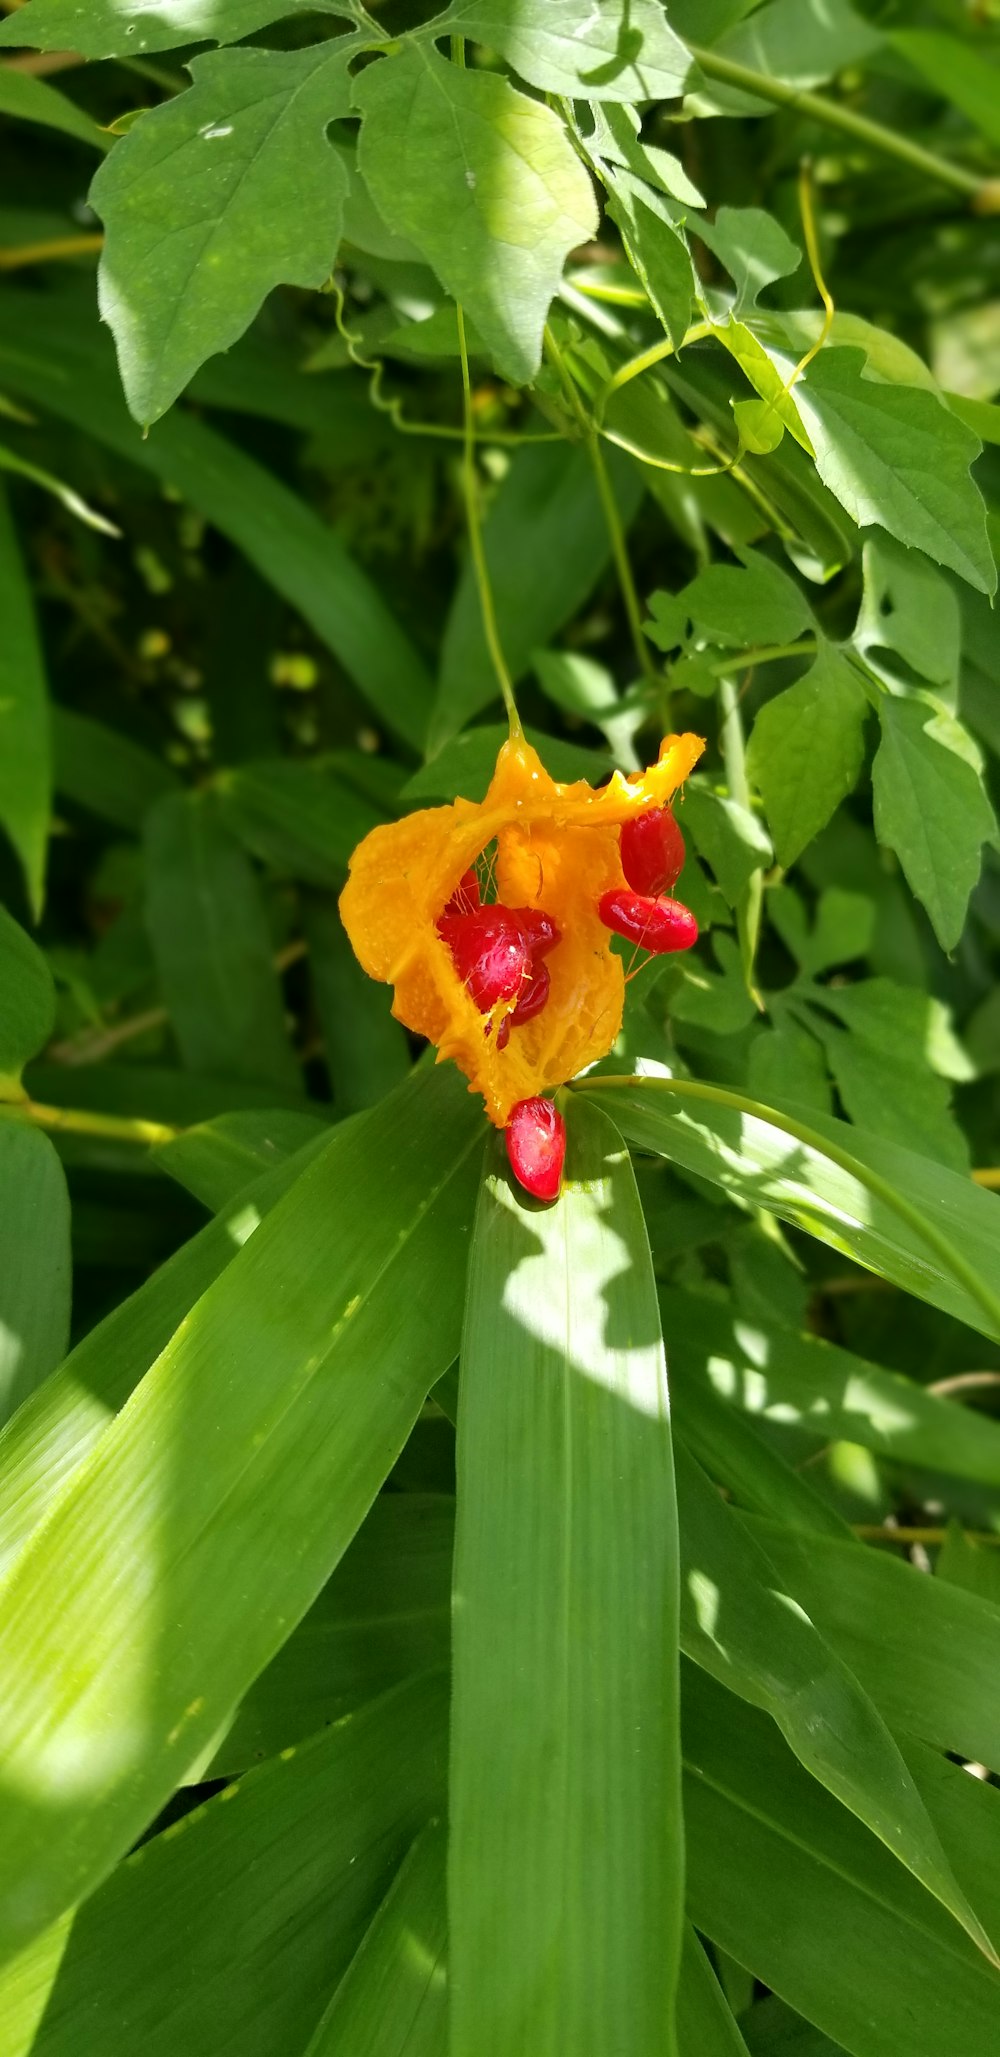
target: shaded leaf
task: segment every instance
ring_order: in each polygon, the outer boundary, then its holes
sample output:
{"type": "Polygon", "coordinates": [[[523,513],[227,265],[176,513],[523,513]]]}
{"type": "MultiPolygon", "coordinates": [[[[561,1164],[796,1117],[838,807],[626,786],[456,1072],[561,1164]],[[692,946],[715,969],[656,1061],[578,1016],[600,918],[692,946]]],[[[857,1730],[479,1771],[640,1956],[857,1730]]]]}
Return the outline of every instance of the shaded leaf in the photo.
{"type": "Polygon", "coordinates": [[[863,686],[847,662],[833,647],[823,642],[809,671],[796,683],[767,702],[756,715],[747,753],[748,771],[761,795],[779,863],[787,869],[827,823],[840,803],[854,789],[864,760],[864,728],[869,706],[863,686]]]}
{"type": "Polygon", "coordinates": [[[215,783],[222,819],[245,846],[278,873],[315,886],[340,889],[346,878],[348,863],[356,846],[385,814],[322,764],[276,759],[247,762],[219,774],[215,783]]]}
{"type": "Polygon", "coordinates": [[[539,367],[543,326],[568,253],[596,231],[595,202],[590,182],[556,116],[494,74],[468,71],[444,61],[430,45],[406,43],[367,67],[355,83],[355,103],[364,117],[359,150],[360,171],[384,220],[418,247],[452,297],[466,307],[502,374],[517,384],[529,382],[539,367]]]}
{"type": "Polygon", "coordinates": [[[48,698],[44,664],[29,586],[4,490],[0,484],[0,619],[4,625],[0,645],[0,824],[13,845],[22,867],[30,906],[36,921],[42,911],[50,808],[51,776],[48,698]]]}
{"type": "Polygon", "coordinates": [[[27,934],[0,905],[0,1099],[15,1100],[25,1097],[20,1079],[25,1064],[50,1037],[55,1017],[55,991],[49,964],[27,934]]]}
{"type": "Polygon", "coordinates": [[[682,826],[690,831],[697,849],[711,867],[721,890],[730,908],[737,905],[754,873],[770,862],[772,854],[770,842],[762,825],[750,810],[727,796],[716,794],[706,787],[692,783],[687,788],[679,812],[682,826]]]}
{"type": "Polygon", "coordinates": [[[975,42],[964,42],[959,37],[929,28],[914,28],[895,30],[888,39],[921,73],[934,91],[953,103],[993,144],[1000,144],[1000,70],[984,48],[982,36],[975,42]]]}
{"type": "Polygon", "coordinates": [[[41,1132],[6,1121],[0,1122],[0,1423],[6,1421],[27,1397],[37,1389],[63,1357],[68,1343],[71,1286],[70,1207],[63,1168],[51,1143],[41,1132]]]}
{"type": "Polygon", "coordinates": [[[445,1882],[447,1835],[439,1822],[431,1822],[412,1845],[308,2047],[305,2057],[338,2057],[349,2050],[351,2057],[448,2057],[448,2025],[446,1974],[446,1903],[445,1882]]]}
{"type": "Polygon", "coordinates": [[[140,833],[147,810],[166,794],[176,789],[176,779],[166,763],[120,730],[64,707],[56,706],[51,709],[55,791],[127,833],[140,833]]]}
{"type": "Polygon", "coordinates": [[[865,542],[863,602],[853,640],[871,661],[873,652],[893,652],[921,677],[941,689],[954,693],[961,654],[961,618],[958,596],[951,582],[936,571],[920,551],[904,549],[889,537],[875,534],[865,542]]]}
{"type": "Polygon", "coordinates": [[[221,1115],[213,1121],[192,1126],[156,1149],[156,1162],[214,1213],[227,1206],[248,1186],[311,1145],[320,1146],[330,1137],[328,1123],[311,1114],[281,1108],[267,1111],[244,1111],[221,1115]]]}
{"type": "Polygon", "coordinates": [[[568,1181],[558,1206],[541,1212],[517,1195],[493,1158],[482,1190],[473,1243],[460,1392],[449,1887],[452,2057],[523,2057],[586,2047],[591,2054],[673,2047],[670,2022],[682,1940],[682,1832],[676,1790],[676,1536],[664,1360],[644,1223],[628,1159],[611,1124],[575,1101],[569,1110],[568,1181]],[[571,1897],[563,1889],[569,1860],[574,1883],[571,1897]]]}
{"type": "Polygon", "coordinates": [[[960,939],[970,894],[980,875],[982,844],[995,833],[995,819],[979,773],[969,758],[970,738],[944,711],[923,699],[884,695],[878,704],[882,739],[873,764],[874,819],[877,838],[897,853],[912,891],[926,909],[942,948],[951,951],[960,939]]]}
{"type": "Polygon", "coordinates": [[[337,1111],[342,1115],[372,1105],[407,1076],[412,1061],[405,1031],[390,1013],[391,999],[385,987],[365,975],[346,936],[335,901],[313,894],[304,898],[303,913],[311,979],[322,1029],[327,1063],[337,1111]]]}
{"type": "MultiPolygon", "coordinates": [[[[89,115],[64,94],[41,78],[5,67],[0,69],[0,115],[26,121],[62,132],[102,152],[109,148],[109,140],[89,115]]],[[[0,22],[0,47],[5,42],[20,42],[23,38],[10,32],[16,27],[12,21],[0,22]]]]}

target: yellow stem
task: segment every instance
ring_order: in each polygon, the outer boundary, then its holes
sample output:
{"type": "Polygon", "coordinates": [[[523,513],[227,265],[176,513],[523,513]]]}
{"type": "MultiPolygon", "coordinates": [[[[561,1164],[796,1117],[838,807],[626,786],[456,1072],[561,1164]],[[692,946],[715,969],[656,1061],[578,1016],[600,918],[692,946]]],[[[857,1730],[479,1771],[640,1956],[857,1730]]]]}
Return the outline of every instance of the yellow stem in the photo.
{"type": "Polygon", "coordinates": [[[32,244],[0,247],[0,271],[8,271],[44,263],[94,254],[102,250],[104,239],[102,234],[95,233],[53,239],[32,244]]]}

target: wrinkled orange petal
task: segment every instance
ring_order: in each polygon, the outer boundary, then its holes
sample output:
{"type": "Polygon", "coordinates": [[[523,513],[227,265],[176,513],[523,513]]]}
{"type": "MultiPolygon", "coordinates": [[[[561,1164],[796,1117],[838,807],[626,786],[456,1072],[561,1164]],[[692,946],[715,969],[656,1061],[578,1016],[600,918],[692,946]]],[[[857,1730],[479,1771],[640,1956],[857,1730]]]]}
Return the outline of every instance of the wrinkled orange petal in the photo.
{"type": "Polygon", "coordinates": [[[624,996],[624,971],[596,908],[602,893],[625,885],[617,833],[624,822],[653,805],[662,806],[689,774],[705,747],[701,739],[691,734],[664,739],[657,764],[626,779],[618,772],[598,791],[584,781],[564,785],[553,780],[523,736],[503,744],[483,803],[460,799],[374,828],[353,856],[339,909],[354,951],[368,975],[394,985],[393,1015],[437,1046],[439,1059],[452,1058],[484,1100],[491,1122],[503,1128],[514,1105],[559,1085],[608,1052],[620,1030],[624,996]],[[550,998],[542,1013],[513,1033],[503,1051],[496,1048],[497,1028],[517,1000],[499,1003],[487,1018],[480,1014],[460,979],[435,923],[465,870],[496,839],[496,897],[506,905],[543,907],[559,927],[561,939],[546,960],[551,976],[550,998]]]}

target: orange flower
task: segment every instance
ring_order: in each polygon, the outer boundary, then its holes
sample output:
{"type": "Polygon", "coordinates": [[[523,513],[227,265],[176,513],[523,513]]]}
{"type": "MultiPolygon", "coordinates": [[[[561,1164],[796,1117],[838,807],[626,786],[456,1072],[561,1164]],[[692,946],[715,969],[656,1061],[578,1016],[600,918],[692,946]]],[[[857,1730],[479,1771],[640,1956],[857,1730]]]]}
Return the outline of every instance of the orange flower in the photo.
{"type": "Polygon", "coordinates": [[[618,834],[624,823],[666,802],[691,771],[705,745],[691,734],[665,739],[657,764],[626,779],[618,771],[600,791],[583,781],[561,785],[549,776],[536,753],[519,733],[502,745],[488,792],[481,805],[462,798],[374,828],[354,852],[339,911],[362,968],[394,987],[393,1014],[438,1047],[438,1059],[452,1058],[483,1098],[491,1122],[503,1129],[514,1106],[577,1075],[611,1048],[621,1027],[625,974],[597,908],[603,894],[624,885],[618,834]],[[504,907],[543,909],[557,925],[561,939],[546,960],[552,983],[544,1008],[503,1041],[500,1024],[517,1006],[517,995],[479,1012],[436,925],[464,873],[496,845],[491,876],[504,907]]]}

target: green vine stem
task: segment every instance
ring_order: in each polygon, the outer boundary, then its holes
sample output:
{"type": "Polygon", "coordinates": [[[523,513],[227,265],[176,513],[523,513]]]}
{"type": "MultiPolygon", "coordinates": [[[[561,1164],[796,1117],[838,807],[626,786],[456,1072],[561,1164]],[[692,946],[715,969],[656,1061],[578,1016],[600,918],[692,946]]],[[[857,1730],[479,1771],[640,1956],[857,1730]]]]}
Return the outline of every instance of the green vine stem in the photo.
{"type": "Polygon", "coordinates": [[[692,58],[705,76],[786,109],[793,110],[827,128],[838,130],[884,155],[894,157],[965,197],[979,213],[1000,212],[1000,179],[985,179],[877,122],[845,106],[804,89],[799,89],[708,49],[689,44],[692,58]]]}
{"type": "Polygon", "coordinates": [[[485,638],[507,713],[512,737],[520,736],[522,732],[512,681],[504,654],[496,615],[494,599],[483,539],[475,449],[475,430],[470,372],[463,310],[456,302],[456,309],[463,390],[463,483],[470,548],[479,598],[485,638]]]}
{"type": "Polygon", "coordinates": [[[578,1090],[603,1091],[639,1086],[669,1092],[682,1099],[698,1100],[762,1120],[837,1165],[895,1213],[908,1227],[916,1232],[988,1316],[992,1328],[1000,1333],[1000,1297],[986,1284],[956,1246],[901,1193],[891,1183],[839,1145],[793,1117],[729,1089],[694,1080],[609,1075],[584,1081],[578,1090]]]}
{"type": "Polygon", "coordinates": [[[123,1117],[87,1110],[58,1108],[28,1099],[0,1104],[0,1119],[39,1128],[53,1134],[70,1134],[148,1147],[164,1144],[174,1139],[181,1132],[172,1126],[131,1117],[123,1117]]]}

